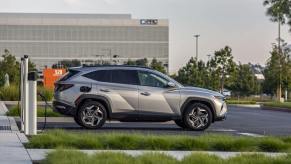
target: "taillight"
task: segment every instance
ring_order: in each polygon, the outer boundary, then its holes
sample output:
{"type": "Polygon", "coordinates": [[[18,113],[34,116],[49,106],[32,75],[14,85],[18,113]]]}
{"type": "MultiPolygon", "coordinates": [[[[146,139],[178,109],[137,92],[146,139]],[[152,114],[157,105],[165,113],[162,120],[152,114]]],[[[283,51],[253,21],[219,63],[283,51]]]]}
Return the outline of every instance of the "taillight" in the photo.
{"type": "Polygon", "coordinates": [[[74,86],[73,84],[57,84],[56,82],[55,87],[55,91],[61,92],[70,88],[74,86]]]}

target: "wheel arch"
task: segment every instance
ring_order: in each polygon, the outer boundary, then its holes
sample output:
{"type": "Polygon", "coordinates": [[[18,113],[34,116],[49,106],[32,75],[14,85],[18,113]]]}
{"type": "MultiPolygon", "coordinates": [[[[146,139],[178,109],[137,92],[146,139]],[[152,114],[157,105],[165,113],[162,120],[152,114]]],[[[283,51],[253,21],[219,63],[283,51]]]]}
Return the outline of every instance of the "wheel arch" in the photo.
{"type": "Polygon", "coordinates": [[[97,95],[85,94],[87,95],[82,95],[79,97],[78,98],[75,102],[76,108],[76,112],[77,114],[79,109],[84,103],[84,102],[92,100],[90,101],[96,101],[100,103],[106,108],[107,116],[110,120],[112,113],[112,111],[111,106],[109,101],[106,97],[97,95]]]}
{"type": "Polygon", "coordinates": [[[190,105],[194,103],[201,103],[205,105],[210,108],[211,111],[213,116],[212,118],[212,122],[214,122],[216,117],[215,105],[214,104],[211,100],[203,98],[191,97],[189,98],[187,98],[185,102],[182,105],[180,109],[181,114],[182,116],[186,108],[190,105]]]}

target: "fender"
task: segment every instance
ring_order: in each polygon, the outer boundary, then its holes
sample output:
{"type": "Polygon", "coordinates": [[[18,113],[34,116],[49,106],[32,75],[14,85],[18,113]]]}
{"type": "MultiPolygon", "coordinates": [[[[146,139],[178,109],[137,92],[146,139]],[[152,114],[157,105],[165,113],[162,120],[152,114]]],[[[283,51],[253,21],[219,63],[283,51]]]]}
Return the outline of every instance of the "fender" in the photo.
{"type": "Polygon", "coordinates": [[[81,105],[84,101],[89,100],[94,100],[99,101],[104,105],[107,110],[108,116],[108,118],[111,118],[112,113],[112,109],[110,103],[110,102],[106,97],[98,95],[88,94],[84,94],[80,96],[79,96],[75,102],[75,104],[78,110],[79,105],[81,105]]]}
{"type": "Polygon", "coordinates": [[[188,104],[193,101],[200,102],[208,103],[210,106],[210,110],[212,111],[213,117],[213,121],[215,120],[216,116],[216,111],[214,103],[210,100],[205,98],[195,97],[190,97],[186,99],[182,105],[180,109],[181,111],[181,115],[182,115],[188,104]]]}

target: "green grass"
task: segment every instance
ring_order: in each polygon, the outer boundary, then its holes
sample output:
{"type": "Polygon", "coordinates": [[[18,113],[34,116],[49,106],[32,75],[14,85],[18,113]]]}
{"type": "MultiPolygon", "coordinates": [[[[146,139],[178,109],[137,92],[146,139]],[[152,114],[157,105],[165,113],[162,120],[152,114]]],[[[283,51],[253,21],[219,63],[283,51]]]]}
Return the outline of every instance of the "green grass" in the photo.
{"type": "Polygon", "coordinates": [[[89,132],[80,134],[80,133],[69,132],[61,130],[52,130],[39,135],[31,137],[29,142],[25,146],[28,148],[42,148],[46,149],[62,147],[63,148],[90,149],[97,149],[104,150],[102,149],[141,150],[198,150],[221,151],[249,151],[254,152],[258,151],[267,152],[291,152],[291,137],[268,137],[258,138],[241,136],[221,135],[207,134],[195,137],[184,135],[149,135],[134,133],[130,134],[122,133],[91,133],[89,132]]]}
{"type": "Polygon", "coordinates": [[[256,104],[256,101],[248,100],[226,100],[227,104],[256,104]]]}
{"type": "Polygon", "coordinates": [[[286,108],[291,110],[291,102],[283,102],[285,103],[277,102],[264,102],[263,105],[269,107],[273,107],[286,108]]]}
{"type": "MultiPolygon", "coordinates": [[[[8,87],[0,87],[0,100],[3,101],[18,101],[19,99],[19,86],[15,85],[11,85],[8,87]]],[[[51,101],[53,98],[53,90],[51,89],[47,89],[41,86],[38,86],[36,91],[42,94],[46,97],[47,101],[51,101]]],[[[39,95],[38,98],[37,96],[38,101],[43,101],[40,97],[39,95]]]]}
{"type": "Polygon", "coordinates": [[[276,157],[267,157],[263,155],[256,154],[252,155],[242,155],[226,159],[223,159],[213,155],[202,154],[196,153],[185,157],[180,161],[170,156],[158,153],[149,153],[134,157],[126,154],[120,153],[110,153],[108,152],[98,153],[91,155],[86,154],[79,151],[73,150],[61,150],[59,149],[48,154],[45,160],[40,163],[45,164],[73,164],[71,163],[78,164],[124,164],[128,163],[145,164],[153,164],[157,163],[162,164],[284,164],[291,163],[291,155],[288,155],[276,157]]]}
{"type": "MultiPolygon", "coordinates": [[[[17,106],[12,107],[11,110],[10,108],[6,114],[8,116],[20,116],[19,111],[20,113],[19,107],[17,106]]],[[[52,109],[48,108],[47,108],[47,117],[59,117],[62,115],[60,114],[52,111],[52,109]]],[[[45,115],[45,111],[44,107],[38,107],[37,113],[37,117],[44,117],[45,115]]]]}

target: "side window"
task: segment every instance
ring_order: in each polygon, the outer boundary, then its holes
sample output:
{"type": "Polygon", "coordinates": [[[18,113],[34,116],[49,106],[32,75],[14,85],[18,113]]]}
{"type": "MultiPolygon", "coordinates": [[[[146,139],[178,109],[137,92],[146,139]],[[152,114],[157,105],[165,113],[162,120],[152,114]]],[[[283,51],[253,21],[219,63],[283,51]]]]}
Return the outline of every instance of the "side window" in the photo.
{"type": "Polygon", "coordinates": [[[100,71],[96,71],[88,73],[84,75],[83,76],[96,81],[103,82],[111,82],[111,71],[107,70],[98,70],[100,71]]]}
{"type": "Polygon", "coordinates": [[[124,84],[137,85],[139,84],[139,80],[137,75],[137,71],[133,70],[112,70],[112,82],[115,83],[124,84]]]}
{"type": "Polygon", "coordinates": [[[150,72],[140,71],[139,73],[138,71],[139,82],[140,80],[140,85],[145,86],[154,87],[165,88],[167,86],[168,82],[167,80],[161,77],[160,76],[150,72]]]}

